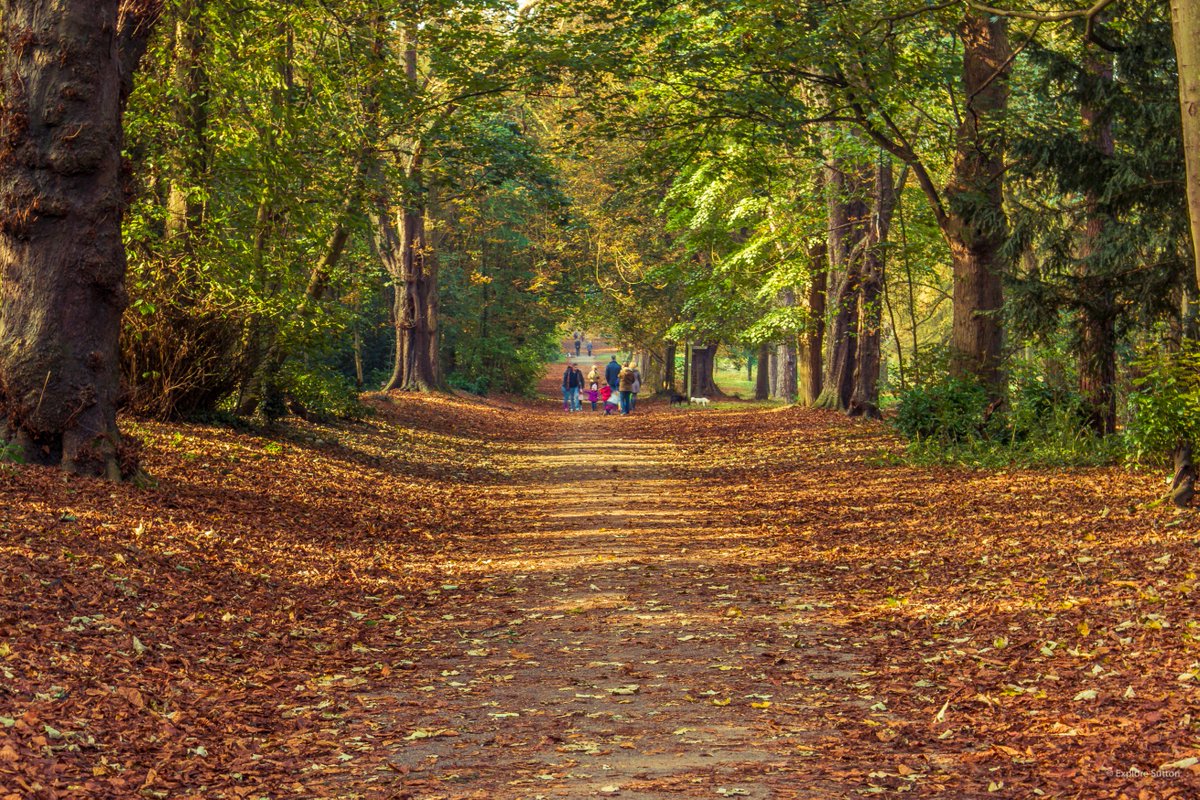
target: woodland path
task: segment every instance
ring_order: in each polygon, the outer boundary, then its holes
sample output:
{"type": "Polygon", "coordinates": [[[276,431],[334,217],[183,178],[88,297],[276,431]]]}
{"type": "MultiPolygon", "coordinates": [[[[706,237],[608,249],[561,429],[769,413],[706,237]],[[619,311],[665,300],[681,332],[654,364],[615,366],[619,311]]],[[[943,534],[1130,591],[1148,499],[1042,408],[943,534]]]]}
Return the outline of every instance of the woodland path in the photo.
{"type": "Polygon", "coordinates": [[[453,632],[461,653],[419,665],[435,682],[438,702],[419,729],[457,734],[413,741],[396,759],[416,797],[532,798],[614,796],[625,798],[694,797],[792,798],[853,796],[808,766],[814,754],[839,735],[819,711],[832,703],[861,717],[871,704],[847,687],[866,664],[845,650],[845,640],[816,617],[805,578],[780,562],[748,565],[746,551],[770,543],[728,533],[729,508],[698,504],[681,455],[666,441],[621,438],[623,420],[586,413],[561,416],[550,437],[521,448],[513,471],[519,477],[498,500],[521,514],[505,525],[508,546],[481,568],[491,590],[462,598],[453,632]],[[424,794],[418,789],[424,776],[443,787],[424,794]]]}
{"type": "Polygon", "coordinates": [[[554,400],[522,405],[459,396],[370,398],[376,413],[362,422],[320,425],[295,421],[273,435],[200,425],[137,423],[155,487],[114,486],[35,468],[0,470],[0,800],[176,800],[460,800],[929,797],[1186,798],[1200,797],[1200,660],[1196,645],[1200,518],[1149,503],[1164,491],[1157,475],[1123,470],[969,470],[906,465],[888,428],[817,410],[746,405],[682,410],[647,401],[629,418],[562,413],[554,400]]]}

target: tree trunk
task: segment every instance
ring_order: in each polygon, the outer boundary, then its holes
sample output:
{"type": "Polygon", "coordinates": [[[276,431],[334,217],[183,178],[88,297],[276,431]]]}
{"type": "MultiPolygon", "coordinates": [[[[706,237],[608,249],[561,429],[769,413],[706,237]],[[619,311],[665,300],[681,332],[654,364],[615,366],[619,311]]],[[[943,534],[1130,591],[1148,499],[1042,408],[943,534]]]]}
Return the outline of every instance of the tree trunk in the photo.
{"type": "MultiPolygon", "coordinates": [[[[427,235],[426,222],[427,203],[424,197],[423,166],[426,140],[418,135],[404,175],[412,196],[407,197],[400,219],[397,260],[389,269],[394,289],[394,310],[396,341],[393,371],[383,390],[434,391],[442,387],[439,360],[437,262],[427,235]]],[[[414,25],[407,30],[404,56],[405,76],[416,92],[420,92],[417,65],[417,29],[414,25]]],[[[378,218],[389,220],[389,209],[378,218]]]]}
{"type": "Polygon", "coordinates": [[[770,399],[778,399],[779,378],[778,376],[779,372],[778,348],[774,345],[769,346],[768,361],[768,394],[770,399]]]}
{"type": "Polygon", "coordinates": [[[1188,201],[1193,250],[1194,273],[1200,285],[1200,8],[1194,0],[1170,0],[1173,36],[1176,56],[1188,201]]]}
{"type": "Polygon", "coordinates": [[[810,280],[806,298],[809,315],[809,325],[802,338],[801,356],[803,363],[801,374],[804,404],[811,406],[816,405],[821,394],[823,385],[823,361],[828,267],[826,263],[827,253],[827,242],[820,242],[809,247],[810,280]]]}
{"type": "Polygon", "coordinates": [[[770,396],[770,346],[767,342],[758,347],[758,359],[755,392],[755,400],[767,400],[770,396]]]}
{"type": "Polygon", "coordinates": [[[435,391],[441,387],[438,362],[437,303],[437,277],[436,262],[427,242],[424,209],[406,209],[401,218],[398,274],[394,276],[396,332],[396,357],[392,375],[384,387],[384,391],[398,389],[404,391],[435,391]]]}
{"type": "Polygon", "coordinates": [[[975,376],[998,398],[1003,394],[1002,354],[1004,329],[999,315],[1003,300],[1000,249],[1006,238],[1006,221],[1002,203],[1002,183],[1004,167],[1003,120],[1007,107],[1011,49],[1008,42],[1006,20],[969,12],[960,25],[959,35],[964,47],[963,84],[966,101],[962,122],[958,129],[952,177],[946,191],[948,213],[943,227],[951,252],[954,284],[951,347],[951,373],[957,376],[975,376]]]}
{"type": "Polygon", "coordinates": [[[170,138],[170,172],[165,230],[167,239],[183,239],[185,251],[195,246],[191,240],[201,223],[203,205],[196,196],[196,191],[203,183],[207,171],[208,149],[206,140],[207,118],[207,79],[205,55],[206,32],[204,18],[206,0],[182,0],[177,11],[172,77],[174,129],[170,138]]]}
{"type": "Polygon", "coordinates": [[[126,258],[120,233],[125,204],[122,182],[122,113],[157,9],[131,10],[121,16],[118,0],[74,0],[70,2],[9,2],[4,5],[0,78],[0,398],[0,437],[16,446],[28,461],[58,465],[70,472],[120,479],[136,472],[136,458],[120,437],[116,423],[119,382],[119,323],[127,301],[125,289],[126,258]]]}
{"type": "MultiPolygon", "coordinates": [[[[789,331],[785,334],[784,339],[777,347],[778,359],[778,385],[777,394],[780,398],[790,403],[795,402],[798,391],[797,364],[797,338],[794,332],[789,331]]],[[[783,308],[793,308],[796,304],[796,297],[795,290],[789,287],[780,291],[777,298],[777,303],[783,308]]]]}
{"type": "Polygon", "coordinates": [[[816,406],[844,411],[848,407],[852,396],[857,355],[858,302],[861,265],[861,241],[864,234],[867,209],[861,198],[862,182],[857,174],[844,171],[839,163],[827,172],[826,183],[829,193],[829,274],[834,277],[831,293],[833,302],[829,333],[829,352],[823,389],[816,406]]]}
{"type": "Polygon", "coordinates": [[[694,396],[692,392],[691,369],[691,360],[692,344],[685,342],[684,353],[684,363],[683,367],[684,383],[684,389],[683,393],[686,397],[690,397],[694,396]]]}
{"type": "Polygon", "coordinates": [[[880,417],[878,406],[878,380],[881,369],[882,294],[885,264],[885,250],[897,196],[890,156],[882,154],[876,168],[872,215],[868,230],[860,291],[860,315],[857,342],[858,347],[854,391],[848,406],[850,416],[880,417]]]}
{"type": "Polygon", "coordinates": [[[714,373],[718,346],[713,344],[710,345],[691,345],[691,396],[713,399],[723,396],[715,381],[714,373]]]}
{"type": "MultiPolygon", "coordinates": [[[[1115,321],[1117,311],[1111,293],[1103,282],[1101,239],[1109,223],[1108,215],[1101,209],[1101,199],[1094,190],[1088,190],[1085,199],[1087,212],[1084,236],[1080,246],[1079,289],[1083,307],[1081,315],[1078,360],[1079,388],[1087,405],[1088,425],[1101,436],[1114,433],[1116,428],[1116,409],[1114,385],[1116,380],[1116,344],[1115,321]]],[[[1115,152],[1111,121],[1103,109],[1091,103],[1085,103],[1081,110],[1085,131],[1085,139],[1095,152],[1098,162],[1108,162],[1115,152]]],[[[1113,80],[1112,58],[1106,53],[1098,53],[1095,45],[1089,45],[1090,52],[1085,62],[1085,69],[1100,86],[1108,86],[1113,80]]]]}
{"type": "Polygon", "coordinates": [[[664,367],[664,374],[661,389],[666,392],[676,392],[676,357],[677,345],[675,341],[665,342],[664,367]]]}

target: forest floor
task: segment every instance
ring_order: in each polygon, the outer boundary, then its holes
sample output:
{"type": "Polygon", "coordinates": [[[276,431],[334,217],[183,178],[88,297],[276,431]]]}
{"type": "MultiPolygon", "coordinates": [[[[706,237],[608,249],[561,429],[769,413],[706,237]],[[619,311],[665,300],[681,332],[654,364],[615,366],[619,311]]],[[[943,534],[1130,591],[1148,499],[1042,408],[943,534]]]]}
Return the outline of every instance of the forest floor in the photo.
{"type": "Polygon", "coordinates": [[[1200,795],[1200,621],[1196,602],[1198,518],[1150,503],[1164,491],[1160,476],[1115,470],[977,471],[905,467],[886,427],[799,408],[670,409],[646,402],[629,418],[564,413],[554,405],[440,397],[373,399],[375,414],[364,422],[327,425],[291,422],[272,434],[195,425],[124,424],[146,441],[144,462],[158,483],[149,489],[70,479],[48,469],[3,467],[0,487],[0,798],[702,798],[849,798],[862,796],[1188,798],[1200,795]]]}

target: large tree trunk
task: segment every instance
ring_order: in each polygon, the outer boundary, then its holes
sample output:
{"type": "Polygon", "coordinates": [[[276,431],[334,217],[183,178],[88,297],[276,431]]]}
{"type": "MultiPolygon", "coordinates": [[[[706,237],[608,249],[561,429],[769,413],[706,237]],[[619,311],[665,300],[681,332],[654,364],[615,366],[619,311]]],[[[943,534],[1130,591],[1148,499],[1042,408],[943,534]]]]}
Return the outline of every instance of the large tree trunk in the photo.
{"type": "Polygon", "coordinates": [[[61,0],[57,2],[7,2],[3,8],[0,83],[0,401],[0,435],[32,462],[58,465],[71,472],[119,479],[136,471],[136,459],[121,439],[115,422],[119,388],[119,322],[127,300],[125,289],[126,258],[120,234],[125,204],[121,175],[122,113],[157,8],[130,8],[121,16],[118,0],[61,0]]]}
{"type": "Polygon", "coordinates": [[[1194,0],[1170,0],[1173,35],[1176,56],[1188,201],[1193,250],[1194,273],[1200,285],[1200,8],[1194,0]]]}
{"type": "Polygon", "coordinates": [[[867,209],[862,199],[862,181],[856,173],[844,171],[838,163],[827,171],[829,239],[828,249],[832,304],[828,346],[829,350],[823,389],[816,403],[819,407],[846,410],[852,397],[857,352],[858,304],[862,260],[860,243],[865,232],[867,209]]]}
{"type": "Polygon", "coordinates": [[[800,372],[804,404],[811,406],[816,405],[821,394],[823,383],[823,363],[826,305],[826,292],[828,269],[826,262],[827,254],[827,242],[820,242],[809,247],[810,281],[806,297],[809,319],[808,327],[802,338],[801,359],[803,366],[800,372]]]}
{"type": "Polygon", "coordinates": [[[715,382],[714,375],[718,345],[691,345],[691,396],[713,399],[724,396],[715,382]]]}
{"type": "Polygon", "coordinates": [[[868,230],[860,290],[860,315],[857,342],[858,347],[854,391],[848,407],[850,416],[880,417],[878,406],[878,380],[881,368],[882,295],[885,264],[884,247],[888,240],[892,215],[896,205],[896,191],[890,157],[882,155],[876,169],[872,215],[868,230]]]}
{"type": "Polygon", "coordinates": [[[767,343],[762,343],[758,348],[756,381],[755,390],[755,400],[766,400],[771,396],[770,375],[770,368],[771,346],[767,343]]]}
{"type": "Polygon", "coordinates": [[[1006,221],[1002,203],[1002,183],[1004,167],[1003,119],[1006,112],[1011,53],[1004,18],[993,18],[969,12],[959,27],[959,35],[964,47],[963,87],[966,100],[962,122],[958,130],[952,177],[946,192],[948,212],[943,227],[951,251],[953,279],[953,315],[951,345],[951,374],[976,377],[997,397],[1003,394],[1002,354],[1003,330],[1000,314],[1003,299],[1000,249],[1006,238],[1006,221]]]}
{"type": "MultiPolygon", "coordinates": [[[[1116,410],[1114,385],[1116,378],[1116,345],[1115,322],[1117,310],[1111,293],[1101,277],[1104,271],[1098,261],[1103,258],[1100,240],[1109,224],[1109,218],[1101,208],[1101,199],[1094,190],[1089,190],[1085,198],[1087,213],[1085,232],[1080,247],[1080,296],[1083,305],[1078,358],[1079,387],[1087,406],[1089,426],[1098,434],[1107,435],[1115,432],[1116,410]]],[[[1095,150],[1097,160],[1104,162],[1111,159],[1115,151],[1111,121],[1101,107],[1086,102],[1081,109],[1087,143],[1095,150]]],[[[1113,75],[1111,55],[1098,53],[1092,44],[1084,67],[1092,78],[1105,87],[1112,82],[1113,75]]]]}
{"type": "MultiPolygon", "coordinates": [[[[424,197],[423,166],[426,140],[418,135],[404,175],[412,195],[407,198],[401,217],[396,260],[391,266],[385,261],[394,286],[395,356],[392,374],[384,386],[384,391],[436,391],[442,386],[439,360],[437,262],[427,235],[426,224],[427,205],[424,197]]],[[[421,91],[417,65],[417,26],[407,29],[404,56],[405,76],[415,92],[421,91]]],[[[388,219],[389,213],[381,213],[381,219],[388,219]]]]}
{"type": "Polygon", "coordinates": [[[434,391],[441,387],[438,359],[437,278],[436,260],[427,243],[424,209],[407,209],[401,217],[401,225],[398,274],[394,277],[396,332],[395,362],[392,374],[383,390],[434,391]]]}

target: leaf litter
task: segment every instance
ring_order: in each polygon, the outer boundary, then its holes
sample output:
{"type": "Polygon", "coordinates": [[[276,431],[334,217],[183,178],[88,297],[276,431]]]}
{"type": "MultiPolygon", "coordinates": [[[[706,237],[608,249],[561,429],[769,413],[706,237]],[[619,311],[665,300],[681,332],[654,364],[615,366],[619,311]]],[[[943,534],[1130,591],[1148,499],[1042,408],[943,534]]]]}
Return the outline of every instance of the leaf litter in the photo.
{"type": "Polygon", "coordinates": [[[672,411],[655,406],[629,419],[557,414],[543,405],[407,397],[372,401],[377,414],[361,424],[288,423],[271,435],[213,427],[136,423],[156,485],[145,489],[64,478],[56,472],[25,467],[0,473],[0,797],[110,798],[406,797],[433,798],[806,796],[970,796],[1191,797],[1199,790],[1197,520],[1148,504],[1161,490],[1151,476],[1111,469],[976,471],[896,465],[897,442],[881,427],[803,409],[672,411]]]}

